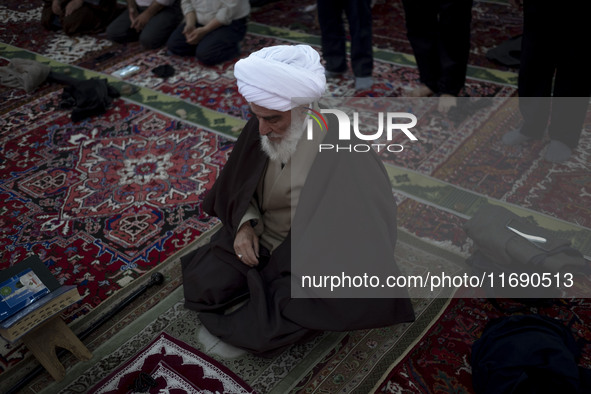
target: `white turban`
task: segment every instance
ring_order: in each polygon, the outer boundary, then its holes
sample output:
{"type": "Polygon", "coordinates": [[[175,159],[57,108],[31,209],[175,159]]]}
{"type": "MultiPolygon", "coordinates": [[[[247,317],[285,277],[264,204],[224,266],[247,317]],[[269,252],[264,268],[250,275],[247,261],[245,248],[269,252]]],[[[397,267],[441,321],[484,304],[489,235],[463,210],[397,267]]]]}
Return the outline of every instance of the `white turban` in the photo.
{"type": "Polygon", "coordinates": [[[240,93],[247,101],[268,109],[283,111],[287,111],[298,105],[307,104],[320,98],[325,90],[326,81],[324,68],[320,62],[320,57],[317,51],[307,45],[281,45],[264,48],[239,61],[235,65],[234,74],[237,79],[238,89],[240,93]],[[308,100],[300,100],[305,97],[308,100]],[[293,105],[292,101],[298,103],[293,105]]]}

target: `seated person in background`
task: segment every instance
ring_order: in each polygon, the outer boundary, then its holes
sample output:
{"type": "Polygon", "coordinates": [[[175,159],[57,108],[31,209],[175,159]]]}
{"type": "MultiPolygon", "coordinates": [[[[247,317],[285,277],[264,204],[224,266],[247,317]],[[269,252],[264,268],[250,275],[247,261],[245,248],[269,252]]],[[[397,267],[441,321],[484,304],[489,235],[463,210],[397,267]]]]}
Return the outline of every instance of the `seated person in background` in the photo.
{"type": "Polygon", "coordinates": [[[120,14],[107,28],[106,32],[109,39],[113,41],[121,43],[135,41],[139,40],[142,47],[146,49],[154,49],[163,46],[172,32],[178,25],[182,18],[180,7],[180,0],[127,0],[127,10],[120,14]]]}
{"type": "Polygon", "coordinates": [[[182,0],[181,5],[185,20],[172,34],[168,40],[167,46],[170,53],[182,56],[195,56],[198,60],[207,65],[214,65],[236,57],[240,54],[240,41],[244,38],[247,28],[246,24],[250,9],[249,0],[182,0]]]}
{"type": "Polygon", "coordinates": [[[42,26],[49,30],[58,30],[63,29],[64,33],[68,35],[102,32],[108,24],[115,17],[116,7],[116,0],[44,0],[44,5],[42,11],[41,22],[42,26]]]}
{"type": "MultiPolygon", "coordinates": [[[[305,253],[304,264],[327,267],[336,265],[338,271],[347,270],[338,252],[362,254],[363,260],[353,259],[354,270],[370,270],[376,255],[385,252],[387,265],[397,272],[394,256],[396,237],[396,206],[389,179],[375,152],[361,155],[353,154],[352,166],[347,155],[318,153],[319,142],[332,140],[334,135],[314,127],[312,140],[305,131],[308,107],[319,109],[317,101],[325,91],[325,71],[317,51],[307,45],[282,45],[264,48],[237,62],[235,69],[239,93],[248,101],[253,115],[242,131],[224,168],[203,202],[203,211],[221,219],[223,225],[208,244],[182,259],[183,282],[186,307],[200,312],[199,319],[210,332],[230,344],[260,355],[270,355],[321,330],[342,331],[379,327],[414,320],[414,313],[405,290],[393,290],[388,298],[347,298],[292,298],[292,280],[297,281],[298,274],[292,271],[292,250],[305,253]],[[345,236],[310,237],[310,230],[331,230],[336,226],[347,229],[345,236]],[[349,195],[344,199],[331,185],[344,185],[349,195]],[[351,195],[359,204],[343,204],[351,195]],[[229,307],[238,307],[232,313],[224,314],[229,307]],[[359,226],[361,220],[370,221],[368,226],[359,226]],[[291,101],[299,97],[297,106],[291,101]]],[[[328,130],[336,130],[333,123],[329,123],[328,130]]]]}

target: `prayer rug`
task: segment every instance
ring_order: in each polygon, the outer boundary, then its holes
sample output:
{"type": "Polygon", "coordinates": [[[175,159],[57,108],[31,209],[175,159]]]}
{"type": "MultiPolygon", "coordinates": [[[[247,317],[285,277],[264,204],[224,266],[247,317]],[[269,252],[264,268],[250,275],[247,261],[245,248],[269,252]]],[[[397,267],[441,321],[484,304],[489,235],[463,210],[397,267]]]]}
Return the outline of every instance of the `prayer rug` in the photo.
{"type": "MultiPolygon", "coordinates": [[[[53,92],[7,113],[0,118],[0,150],[2,157],[0,164],[0,214],[3,236],[0,242],[0,268],[6,268],[32,254],[38,254],[62,285],[76,284],[83,298],[63,315],[68,323],[86,315],[104,301],[173,255],[185,249],[217,224],[217,220],[206,216],[201,211],[200,206],[204,191],[213,184],[231,149],[233,143],[217,135],[172,119],[143,107],[119,100],[102,116],[94,117],[92,121],[72,122],[66,110],[59,109],[59,92],[53,92]]],[[[0,368],[4,370],[16,360],[5,357],[11,346],[3,346],[0,368]]]]}
{"type": "MultiPolygon", "coordinates": [[[[87,362],[79,362],[70,354],[63,360],[68,372],[65,380],[56,384],[46,372],[26,387],[22,394],[36,393],[49,394],[60,392],[85,392],[137,353],[163,331],[212,357],[233,371],[259,393],[282,394],[289,392],[368,392],[391,364],[439,312],[445,303],[445,299],[418,298],[413,300],[417,321],[411,324],[403,324],[371,330],[361,330],[350,332],[323,333],[305,342],[296,344],[272,358],[256,357],[222,342],[207,332],[199,322],[197,313],[183,308],[183,288],[177,288],[167,297],[162,299],[152,308],[140,315],[132,311],[125,321],[115,323],[115,327],[105,329],[104,338],[96,338],[89,345],[95,357],[87,362]]],[[[419,240],[400,237],[396,251],[398,264],[411,272],[419,271],[427,261],[456,266],[461,260],[438,249],[427,247],[419,240]]]]}
{"type": "Polygon", "coordinates": [[[161,333],[158,337],[135,356],[100,382],[88,392],[92,394],[133,392],[137,391],[155,393],[165,392],[192,393],[254,393],[251,388],[229,369],[212,358],[181,341],[165,333],[161,333]]]}
{"type": "MultiPolygon", "coordinates": [[[[474,299],[454,298],[440,316],[405,355],[395,362],[373,392],[382,393],[451,393],[466,394],[474,392],[472,385],[471,352],[472,345],[481,335],[484,328],[489,321],[505,314],[484,299],[474,299]]],[[[587,299],[573,299],[571,300],[555,300],[553,304],[528,308],[518,313],[527,314],[537,314],[558,320],[571,329],[575,338],[579,340],[584,350],[578,365],[585,368],[591,367],[591,302],[587,299]]],[[[513,303],[502,303],[506,307],[516,307],[520,305],[513,303]]]]}

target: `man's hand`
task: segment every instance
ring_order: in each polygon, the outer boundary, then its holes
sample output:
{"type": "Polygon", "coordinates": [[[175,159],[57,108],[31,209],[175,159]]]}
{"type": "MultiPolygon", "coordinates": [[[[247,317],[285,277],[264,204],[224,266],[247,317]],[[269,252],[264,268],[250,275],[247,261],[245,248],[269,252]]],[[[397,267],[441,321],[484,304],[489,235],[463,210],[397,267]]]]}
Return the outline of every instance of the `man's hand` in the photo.
{"type": "Polygon", "coordinates": [[[138,11],[135,5],[130,5],[128,8],[129,18],[131,22],[131,26],[132,28],[138,16],[138,11]]]}
{"type": "Polygon", "coordinates": [[[184,28],[183,29],[182,33],[188,40],[188,35],[189,35],[197,28],[193,25],[186,24],[184,28]]]}
{"type": "MultiPolygon", "coordinates": [[[[135,29],[137,32],[141,32],[146,25],[152,17],[151,13],[147,12],[149,10],[146,10],[141,13],[132,21],[131,28],[135,29]]],[[[131,20],[131,16],[130,14],[130,18],[131,20]]]]}
{"type": "Polygon", "coordinates": [[[203,27],[198,27],[193,30],[187,34],[185,34],[186,40],[188,44],[193,45],[197,45],[203,38],[207,33],[207,30],[203,27]]]}
{"type": "Polygon", "coordinates": [[[53,0],[52,3],[52,12],[56,15],[60,16],[62,15],[62,11],[59,0],[53,0]]]}
{"type": "Polygon", "coordinates": [[[248,221],[241,226],[236,235],[234,242],[234,249],[236,254],[243,263],[251,267],[254,267],[258,265],[259,249],[259,239],[251,225],[248,221]]]}
{"type": "Polygon", "coordinates": [[[68,16],[72,14],[73,12],[82,7],[83,4],[83,0],[71,0],[67,5],[65,9],[65,15],[68,16]]]}

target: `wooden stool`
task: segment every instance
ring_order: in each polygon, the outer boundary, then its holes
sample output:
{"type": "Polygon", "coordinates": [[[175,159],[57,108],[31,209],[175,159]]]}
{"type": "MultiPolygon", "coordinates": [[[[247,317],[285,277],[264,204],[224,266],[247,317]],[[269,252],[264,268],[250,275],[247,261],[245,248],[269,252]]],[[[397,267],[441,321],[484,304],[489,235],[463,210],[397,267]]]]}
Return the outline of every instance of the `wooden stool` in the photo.
{"type": "Polygon", "coordinates": [[[59,314],[54,316],[25,335],[22,339],[24,343],[42,365],[51,375],[56,381],[60,381],[64,378],[66,373],[64,367],[59,360],[56,353],[56,347],[60,347],[70,351],[75,356],[80,360],[88,360],[92,358],[92,354],[80,340],[65,323],[59,314]]]}

